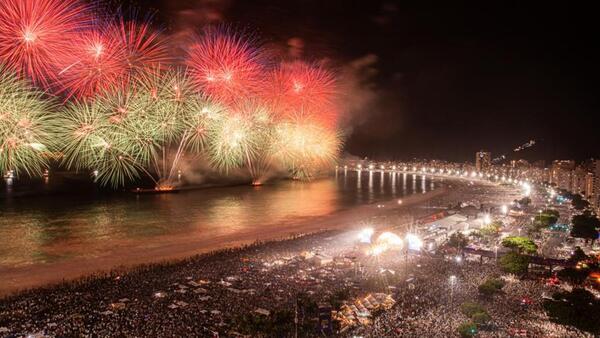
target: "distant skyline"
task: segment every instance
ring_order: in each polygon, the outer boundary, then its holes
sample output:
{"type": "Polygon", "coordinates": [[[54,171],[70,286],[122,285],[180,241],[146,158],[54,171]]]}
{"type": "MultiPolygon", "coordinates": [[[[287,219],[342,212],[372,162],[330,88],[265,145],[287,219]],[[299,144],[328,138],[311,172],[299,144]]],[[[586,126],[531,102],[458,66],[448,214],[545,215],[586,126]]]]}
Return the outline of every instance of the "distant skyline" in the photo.
{"type": "Polygon", "coordinates": [[[316,60],[326,59],[344,75],[351,71],[354,97],[364,98],[351,112],[345,150],[350,154],[362,157],[401,159],[424,157],[460,161],[473,160],[474,153],[481,149],[491,151],[494,156],[504,153],[531,139],[538,141],[537,145],[518,155],[528,160],[583,159],[599,156],[600,144],[594,117],[600,109],[597,81],[600,77],[598,32],[593,10],[584,6],[504,2],[492,4],[477,2],[456,2],[431,5],[389,1],[295,0],[283,1],[267,0],[247,1],[223,0],[199,1],[140,0],[129,3],[158,9],[158,20],[171,32],[184,29],[190,30],[207,22],[222,22],[253,32],[267,43],[278,45],[292,57],[295,52],[316,60]]]}

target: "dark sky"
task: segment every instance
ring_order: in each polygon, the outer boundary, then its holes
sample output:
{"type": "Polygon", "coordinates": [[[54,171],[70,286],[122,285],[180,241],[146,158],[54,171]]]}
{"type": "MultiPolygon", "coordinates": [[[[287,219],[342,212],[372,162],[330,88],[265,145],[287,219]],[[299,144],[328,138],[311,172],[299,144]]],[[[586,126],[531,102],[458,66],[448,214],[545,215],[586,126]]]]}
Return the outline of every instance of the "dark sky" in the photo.
{"type": "MultiPolygon", "coordinates": [[[[414,157],[440,158],[451,160],[473,160],[474,152],[481,148],[491,150],[494,156],[505,152],[514,158],[540,159],[600,157],[599,125],[595,118],[599,113],[600,49],[600,30],[593,7],[556,5],[551,2],[497,1],[492,5],[487,1],[441,1],[433,3],[418,1],[282,0],[179,1],[167,0],[138,0],[138,4],[159,9],[158,19],[167,30],[180,26],[181,14],[196,12],[198,18],[219,16],[223,21],[254,32],[268,43],[285,45],[289,38],[300,38],[304,43],[304,57],[313,60],[327,58],[339,69],[370,54],[377,56],[377,62],[370,66],[378,71],[367,83],[376,97],[354,114],[345,149],[349,154],[379,158],[408,159],[414,157]],[[534,138],[538,145],[522,152],[511,154],[511,149],[534,138]]],[[[203,20],[191,20],[201,25],[203,20]]]]}

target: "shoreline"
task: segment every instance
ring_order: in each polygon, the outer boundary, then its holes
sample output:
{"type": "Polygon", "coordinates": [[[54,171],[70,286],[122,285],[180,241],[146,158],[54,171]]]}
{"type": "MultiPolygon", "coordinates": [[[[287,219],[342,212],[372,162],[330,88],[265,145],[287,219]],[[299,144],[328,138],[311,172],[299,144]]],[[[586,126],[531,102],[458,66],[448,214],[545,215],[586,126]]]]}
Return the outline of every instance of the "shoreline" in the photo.
{"type": "MultiPolygon", "coordinates": [[[[477,301],[490,316],[493,326],[481,328],[482,335],[509,336],[522,331],[538,336],[591,337],[593,332],[584,331],[549,319],[544,308],[544,295],[555,290],[542,279],[518,279],[504,274],[494,262],[471,258],[455,264],[453,257],[422,255],[398,256],[398,252],[391,250],[374,258],[369,254],[360,253],[362,247],[357,242],[358,226],[302,233],[279,240],[258,240],[249,245],[212,251],[180,260],[138,265],[132,268],[99,273],[57,285],[33,289],[0,299],[0,332],[12,336],[79,336],[83,335],[116,336],[291,336],[296,332],[303,336],[313,336],[321,327],[321,303],[339,325],[330,330],[340,337],[423,336],[458,336],[459,329],[469,318],[461,309],[466,302],[477,301]],[[492,276],[506,278],[505,294],[481,300],[479,286],[492,276]],[[459,286],[448,296],[448,275],[454,277],[459,286]],[[361,325],[356,316],[365,316],[372,325],[361,325]],[[525,312],[521,303],[524,296],[531,299],[525,312]]],[[[472,188],[473,183],[461,184],[453,181],[445,189],[403,200],[401,206],[394,200],[349,209],[332,217],[343,222],[343,215],[366,210],[360,226],[371,226],[381,232],[395,224],[394,231],[405,232],[414,218],[425,216],[461,200],[473,200],[492,205],[502,205],[515,197],[516,191],[498,186],[472,188]]]]}
{"type": "Polygon", "coordinates": [[[402,198],[402,205],[397,204],[398,199],[395,199],[339,210],[327,215],[307,218],[285,227],[266,233],[258,233],[254,230],[219,236],[206,239],[190,239],[188,234],[177,235],[169,238],[165,238],[162,244],[147,248],[120,248],[105,256],[90,258],[79,258],[63,262],[39,264],[6,268],[0,268],[0,275],[2,279],[0,286],[0,299],[30,289],[51,287],[62,282],[75,280],[98,274],[105,274],[114,271],[127,271],[144,264],[174,263],[195,256],[209,253],[224,249],[237,248],[258,242],[268,242],[288,239],[293,235],[309,234],[324,231],[345,229],[349,230],[358,226],[363,221],[374,216],[389,214],[430,200],[448,193],[449,189],[445,183],[441,187],[423,194],[415,194],[402,198]]]}

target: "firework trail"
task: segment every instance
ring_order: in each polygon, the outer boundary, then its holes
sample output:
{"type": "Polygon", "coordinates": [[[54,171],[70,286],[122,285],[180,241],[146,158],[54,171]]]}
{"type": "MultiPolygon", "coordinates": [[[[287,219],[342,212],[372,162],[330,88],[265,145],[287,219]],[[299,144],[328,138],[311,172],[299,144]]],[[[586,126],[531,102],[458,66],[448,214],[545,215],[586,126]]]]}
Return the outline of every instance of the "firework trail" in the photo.
{"type": "Polygon", "coordinates": [[[26,77],[30,79],[36,84],[48,86],[56,79],[56,69],[55,64],[69,48],[75,35],[90,25],[89,7],[76,0],[0,0],[0,61],[4,63],[21,77],[26,77]]]}

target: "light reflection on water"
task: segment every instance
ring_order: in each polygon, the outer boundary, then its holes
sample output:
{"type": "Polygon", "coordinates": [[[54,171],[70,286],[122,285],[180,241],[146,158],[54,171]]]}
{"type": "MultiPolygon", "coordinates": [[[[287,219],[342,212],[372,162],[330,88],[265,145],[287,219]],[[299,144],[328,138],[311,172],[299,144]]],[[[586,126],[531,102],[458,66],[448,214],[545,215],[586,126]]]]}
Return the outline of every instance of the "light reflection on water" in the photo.
{"type": "Polygon", "coordinates": [[[388,173],[342,171],[334,177],[308,183],[285,181],[259,187],[242,186],[199,190],[171,194],[138,196],[126,193],[115,196],[94,197],[78,194],[0,200],[0,267],[6,267],[68,259],[73,257],[98,256],[119,246],[138,245],[160,245],[161,240],[173,235],[217,237],[238,232],[259,231],[263,228],[278,226],[284,227],[301,219],[320,216],[357,205],[403,196],[409,193],[419,193],[435,188],[436,182],[427,177],[425,183],[422,176],[388,173]],[[396,179],[396,175],[402,175],[402,180],[396,179]]]}

